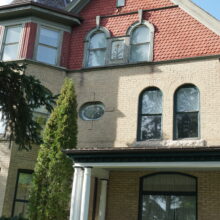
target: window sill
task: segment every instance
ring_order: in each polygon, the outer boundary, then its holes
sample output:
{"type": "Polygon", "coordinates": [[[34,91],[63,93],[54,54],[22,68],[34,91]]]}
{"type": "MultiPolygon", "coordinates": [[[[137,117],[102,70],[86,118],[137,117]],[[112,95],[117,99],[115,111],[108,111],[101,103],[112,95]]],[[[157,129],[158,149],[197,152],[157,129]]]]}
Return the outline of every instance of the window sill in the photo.
{"type": "Polygon", "coordinates": [[[189,147],[205,147],[206,145],[206,141],[204,140],[192,139],[188,139],[186,140],[159,140],[141,141],[137,141],[130,147],[164,147],[171,148],[176,147],[174,148],[189,147]]]}

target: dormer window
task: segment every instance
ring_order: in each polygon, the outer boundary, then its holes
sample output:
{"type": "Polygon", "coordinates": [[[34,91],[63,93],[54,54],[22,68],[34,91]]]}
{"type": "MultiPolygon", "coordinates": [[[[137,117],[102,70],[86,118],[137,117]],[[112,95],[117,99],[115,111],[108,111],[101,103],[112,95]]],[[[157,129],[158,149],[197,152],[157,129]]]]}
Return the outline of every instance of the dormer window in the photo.
{"type": "Polygon", "coordinates": [[[59,31],[45,27],[42,26],[41,28],[40,26],[39,37],[37,48],[36,60],[42,62],[53,65],[56,65],[58,62],[58,58],[60,39],[60,31],[59,31]]]}
{"type": "Polygon", "coordinates": [[[117,7],[121,7],[125,6],[125,0],[117,0],[117,7]]]}
{"type": "Polygon", "coordinates": [[[133,31],[131,39],[131,58],[130,56],[131,62],[133,62],[148,61],[150,45],[150,39],[149,35],[150,35],[149,29],[145,26],[144,25],[138,27],[133,31]]]}
{"type": "Polygon", "coordinates": [[[19,56],[19,50],[21,35],[22,25],[18,25],[16,26],[11,26],[5,27],[5,33],[3,41],[2,55],[2,59],[3,61],[16,60],[19,56]]]}
{"type": "Polygon", "coordinates": [[[104,66],[105,64],[105,59],[107,47],[107,42],[105,34],[102,32],[96,32],[91,38],[89,48],[88,66],[90,67],[95,66],[104,66]]]}

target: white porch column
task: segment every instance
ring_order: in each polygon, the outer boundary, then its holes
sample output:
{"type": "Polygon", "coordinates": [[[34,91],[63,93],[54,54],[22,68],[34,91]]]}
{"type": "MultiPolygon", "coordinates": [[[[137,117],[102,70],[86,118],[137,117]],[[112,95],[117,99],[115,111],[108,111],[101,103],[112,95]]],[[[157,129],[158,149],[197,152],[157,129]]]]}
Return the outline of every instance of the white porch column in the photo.
{"type": "MultiPolygon", "coordinates": [[[[89,207],[90,195],[91,176],[91,167],[85,167],[84,170],[83,184],[82,189],[82,194],[81,207],[80,220],[88,220],[89,207]]],[[[76,220],[78,219],[73,219],[76,220]]]]}
{"type": "Polygon", "coordinates": [[[106,179],[101,179],[101,189],[99,208],[99,218],[97,219],[101,220],[105,220],[106,208],[107,191],[108,180],[106,179]]]}
{"type": "Polygon", "coordinates": [[[72,189],[71,200],[70,218],[70,220],[79,220],[80,212],[81,197],[82,189],[83,171],[81,167],[75,167],[74,170],[74,176],[72,189]]]}

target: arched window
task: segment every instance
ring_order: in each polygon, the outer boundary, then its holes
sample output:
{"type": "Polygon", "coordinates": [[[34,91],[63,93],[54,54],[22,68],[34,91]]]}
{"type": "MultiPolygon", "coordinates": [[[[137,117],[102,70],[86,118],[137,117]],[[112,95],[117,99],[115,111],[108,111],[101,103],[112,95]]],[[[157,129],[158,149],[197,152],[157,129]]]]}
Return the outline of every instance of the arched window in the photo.
{"type": "Polygon", "coordinates": [[[159,220],[185,220],[187,219],[192,220],[196,220],[196,200],[197,189],[196,178],[191,176],[178,173],[159,173],[143,177],[142,177],[141,181],[140,215],[140,220],[158,219],[159,220]]]}
{"type": "Polygon", "coordinates": [[[151,51],[152,44],[151,46],[152,40],[152,34],[150,28],[149,28],[145,25],[139,25],[132,30],[131,35],[131,40],[130,57],[130,61],[133,62],[150,61],[150,57],[152,57],[152,49],[151,51]]]}
{"type": "Polygon", "coordinates": [[[181,138],[191,138],[198,137],[199,135],[199,92],[196,86],[189,84],[187,85],[181,86],[175,93],[174,101],[175,105],[174,104],[175,116],[174,120],[175,122],[175,137],[176,139],[181,138]]]}
{"type": "Polygon", "coordinates": [[[139,100],[139,110],[138,131],[138,140],[141,141],[153,139],[160,139],[161,137],[161,128],[162,108],[162,94],[160,90],[157,88],[153,87],[145,90],[141,93],[139,100]]]}
{"type": "Polygon", "coordinates": [[[89,41],[88,54],[87,65],[88,67],[99,66],[104,66],[105,64],[106,55],[107,47],[107,42],[105,33],[101,31],[97,31],[99,32],[95,32],[91,37],[89,41]]]}

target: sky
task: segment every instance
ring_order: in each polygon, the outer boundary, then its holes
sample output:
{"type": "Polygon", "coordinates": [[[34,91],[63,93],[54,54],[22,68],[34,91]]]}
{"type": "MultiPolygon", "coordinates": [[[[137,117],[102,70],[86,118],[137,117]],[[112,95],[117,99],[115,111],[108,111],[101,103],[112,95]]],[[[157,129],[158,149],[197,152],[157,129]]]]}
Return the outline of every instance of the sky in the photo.
{"type": "Polygon", "coordinates": [[[220,0],[191,0],[199,6],[204,9],[208,12],[215,17],[220,20],[220,0]]]}

